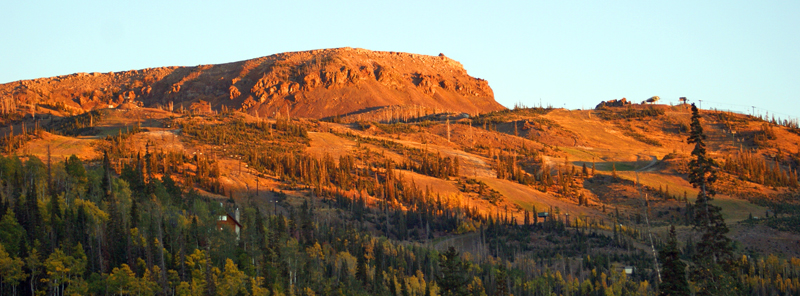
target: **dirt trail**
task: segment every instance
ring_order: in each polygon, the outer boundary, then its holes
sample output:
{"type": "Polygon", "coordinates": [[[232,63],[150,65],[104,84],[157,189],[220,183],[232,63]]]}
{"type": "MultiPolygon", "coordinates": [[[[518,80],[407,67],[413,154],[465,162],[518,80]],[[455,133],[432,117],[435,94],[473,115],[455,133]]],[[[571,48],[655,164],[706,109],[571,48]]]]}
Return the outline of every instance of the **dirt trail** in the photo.
{"type": "Polygon", "coordinates": [[[639,172],[643,172],[647,171],[648,172],[655,171],[654,167],[657,162],[658,162],[658,158],[655,156],[651,156],[652,158],[651,162],[645,166],[635,171],[639,172]]]}

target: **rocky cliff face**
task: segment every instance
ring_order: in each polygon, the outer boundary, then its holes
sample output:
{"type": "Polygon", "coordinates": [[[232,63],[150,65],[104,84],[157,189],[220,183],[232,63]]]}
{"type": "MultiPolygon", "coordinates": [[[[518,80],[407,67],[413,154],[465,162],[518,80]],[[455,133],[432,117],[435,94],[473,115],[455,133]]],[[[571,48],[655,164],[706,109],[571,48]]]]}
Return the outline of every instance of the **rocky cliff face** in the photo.
{"type": "Polygon", "coordinates": [[[150,107],[187,108],[200,100],[210,103],[212,109],[237,109],[262,116],[271,116],[288,112],[293,116],[318,118],[359,113],[391,106],[417,106],[429,109],[473,114],[506,109],[495,101],[487,81],[469,76],[460,63],[443,55],[433,56],[394,52],[381,52],[349,48],[338,48],[278,54],[234,63],[188,67],[166,67],[108,73],[82,73],[14,82],[0,85],[0,98],[16,102],[18,106],[36,106],[76,111],[133,103],[150,107]]]}

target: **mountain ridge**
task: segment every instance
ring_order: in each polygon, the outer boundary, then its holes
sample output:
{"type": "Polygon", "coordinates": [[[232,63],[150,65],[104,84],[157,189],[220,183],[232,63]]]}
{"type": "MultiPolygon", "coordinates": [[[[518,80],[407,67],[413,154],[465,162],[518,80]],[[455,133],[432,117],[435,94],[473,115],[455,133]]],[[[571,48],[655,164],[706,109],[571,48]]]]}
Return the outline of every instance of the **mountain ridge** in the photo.
{"type": "Polygon", "coordinates": [[[7,105],[34,108],[38,106],[76,113],[99,108],[114,107],[127,103],[166,109],[190,108],[204,101],[213,110],[234,109],[260,116],[272,116],[287,112],[291,115],[312,118],[321,118],[355,113],[392,106],[417,106],[425,110],[424,115],[441,111],[475,114],[506,109],[494,100],[493,92],[486,80],[469,76],[462,64],[443,55],[434,56],[397,52],[386,52],[347,47],[282,53],[237,62],[189,67],[174,66],[105,73],[80,73],[12,82],[0,85],[0,99],[7,105]]]}

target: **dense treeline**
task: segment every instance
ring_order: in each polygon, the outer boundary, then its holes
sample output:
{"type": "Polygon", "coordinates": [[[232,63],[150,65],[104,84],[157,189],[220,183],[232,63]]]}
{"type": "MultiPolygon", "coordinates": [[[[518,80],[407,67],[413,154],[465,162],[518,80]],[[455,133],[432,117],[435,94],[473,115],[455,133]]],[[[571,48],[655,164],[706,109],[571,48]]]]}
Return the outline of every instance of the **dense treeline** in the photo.
{"type": "Polygon", "coordinates": [[[721,167],[727,172],[733,174],[744,180],[768,186],[777,187],[787,187],[798,188],[798,174],[796,170],[787,170],[783,169],[777,160],[772,163],[768,163],[765,159],[753,153],[739,151],[734,154],[727,154],[724,159],[724,163],[721,167]]]}
{"type": "Polygon", "coordinates": [[[753,212],[748,222],[753,223],[763,223],[768,226],[779,230],[800,233],[800,196],[795,192],[782,194],[772,199],[765,199],[761,198],[752,200],[752,202],[769,209],[763,217],[757,219],[753,217],[753,212]]]}

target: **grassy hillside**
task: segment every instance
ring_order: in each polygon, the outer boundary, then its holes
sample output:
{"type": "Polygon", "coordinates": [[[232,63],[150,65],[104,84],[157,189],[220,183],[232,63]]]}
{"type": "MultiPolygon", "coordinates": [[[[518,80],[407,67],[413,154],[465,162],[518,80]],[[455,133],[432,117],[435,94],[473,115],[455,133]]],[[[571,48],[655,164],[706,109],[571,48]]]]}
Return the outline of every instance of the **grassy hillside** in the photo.
{"type": "MultiPolygon", "coordinates": [[[[0,172],[3,213],[0,260],[18,273],[4,272],[2,293],[39,291],[102,295],[137,290],[131,294],[256,294],[442,295],[461,290],[474,294],[544,295],[544,291],[573,295],[615,294],[653,295],[657,290],[652,250],[664,248],[669,226],[676,226],[683,260],[691,261],[700,235],[691,228],[697,191],[687,180],[692,147],[686,143],[691,114],[687,106],[634,106],[572,111],[546,108],[517,108],[470,117],[451,112],[415,118],[368,121],[355,117],[324,120],[280,116],[264,118],[233,111],[196,115],[145,108],[104,109],[72,116],[22,119],[3,129],[0,172]],[[220,217],[229,213],[241,226],[240,232],[228,231],[220,217]],[[75,264],[63,276],[55,271],[58,264],[75,264]],[[634,266],[633,274],[623,275],[623,266],[634,266]]],[[[780,282],[800,276],[797,173],[800,160],[799,129],[739,114],[701,110],[709,155],[720,164],[715,200],[729,228],[739,268],[739,287],[750,294],[797,293],[797,287],[780,282]]]]}

